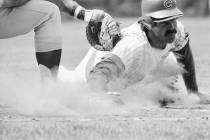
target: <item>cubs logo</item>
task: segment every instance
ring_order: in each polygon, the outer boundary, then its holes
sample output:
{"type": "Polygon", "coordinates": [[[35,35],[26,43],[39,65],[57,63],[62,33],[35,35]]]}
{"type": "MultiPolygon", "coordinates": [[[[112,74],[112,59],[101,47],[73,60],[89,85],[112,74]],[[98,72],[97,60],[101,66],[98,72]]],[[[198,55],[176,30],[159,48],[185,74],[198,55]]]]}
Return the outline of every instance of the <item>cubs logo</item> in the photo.
{"type": "Polygon", "coordinates": [[[176,7],[176,0],[165,0],[164,3],[164,7],[167,9],[171,8],[176,7]]]}

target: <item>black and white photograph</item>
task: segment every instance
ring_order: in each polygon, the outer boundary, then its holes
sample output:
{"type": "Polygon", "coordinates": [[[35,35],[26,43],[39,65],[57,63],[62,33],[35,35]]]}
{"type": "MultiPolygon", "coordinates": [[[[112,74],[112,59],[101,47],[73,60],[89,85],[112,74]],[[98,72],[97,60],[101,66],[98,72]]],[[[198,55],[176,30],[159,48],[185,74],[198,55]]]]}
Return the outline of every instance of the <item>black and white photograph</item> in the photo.
{"type": "Polygon", "coordinates": [[[0,0],[0,140],[210,140],[210,0],[0,0]]]}

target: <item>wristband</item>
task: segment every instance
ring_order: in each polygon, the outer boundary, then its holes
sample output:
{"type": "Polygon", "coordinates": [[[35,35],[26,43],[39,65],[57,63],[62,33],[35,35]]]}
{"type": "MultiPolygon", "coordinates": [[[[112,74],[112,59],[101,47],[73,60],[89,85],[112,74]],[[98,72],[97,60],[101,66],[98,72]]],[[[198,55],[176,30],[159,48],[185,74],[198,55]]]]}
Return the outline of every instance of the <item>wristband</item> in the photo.
{"type": "Polygon", "coordinates": [[[79,13],[83,10],[84,10],[84,8],[80,6],[79,6],[75,9],[74,16],[76,18],[78,18],[79,13]]]}

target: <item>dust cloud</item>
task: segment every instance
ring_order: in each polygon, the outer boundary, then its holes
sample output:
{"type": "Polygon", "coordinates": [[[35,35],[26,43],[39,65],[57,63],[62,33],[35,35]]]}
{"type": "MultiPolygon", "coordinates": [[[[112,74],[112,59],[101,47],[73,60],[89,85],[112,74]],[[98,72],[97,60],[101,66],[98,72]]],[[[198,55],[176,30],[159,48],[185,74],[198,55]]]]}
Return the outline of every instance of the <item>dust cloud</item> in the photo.
{"type": "MultiPolygon", "coordinates": [[[[11,108],[17,112],[17,113],[29,115],[49,116],[51,115],[55,116],[76,115],[103,114],[111,114],[115,115],[124,114],[132,112],[138,111],[142,108],[149,107],[160,107],[159,101],[165,99],[171,99],[178,103],[180,103],[189,106],[195,104],[199,102],[199,98],[194,95],[189,95],[183,92],[177,93],[172,92],[166,83],[163,79],[167,76],[163,75],[159,76],[156,72],[156,77],[149,80],[145,83],[136,84],[130,87],[125,89],[118,92],[100,93],[95,93],[89,90],[86,84],[78,81],[74,78],[68,82],[55,82],[52,80],[41,82],[40,79],[35,78],[18,76],[6,73],[0,75],[1,79],[0,80],[1,89],[0,87],[0,104],[11,108]]],[[[72,77],[75,74],[71,73],[72,77]]]]}

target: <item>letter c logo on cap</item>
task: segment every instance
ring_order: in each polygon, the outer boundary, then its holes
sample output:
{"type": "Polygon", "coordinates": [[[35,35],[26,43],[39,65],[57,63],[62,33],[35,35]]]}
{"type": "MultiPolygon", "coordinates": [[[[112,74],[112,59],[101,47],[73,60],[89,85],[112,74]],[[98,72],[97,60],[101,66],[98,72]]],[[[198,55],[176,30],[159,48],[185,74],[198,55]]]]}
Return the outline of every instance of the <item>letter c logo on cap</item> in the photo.
{"type": "Polygon", "coordinates": [[[176,7],[176,0],[165,0],[164,3],[164,7],[167,9],[171,8],[176,7]]]}

